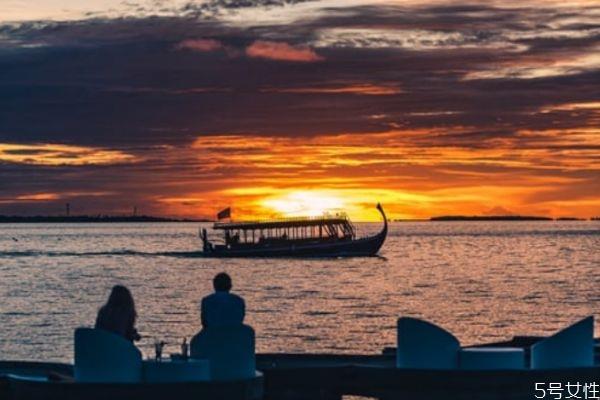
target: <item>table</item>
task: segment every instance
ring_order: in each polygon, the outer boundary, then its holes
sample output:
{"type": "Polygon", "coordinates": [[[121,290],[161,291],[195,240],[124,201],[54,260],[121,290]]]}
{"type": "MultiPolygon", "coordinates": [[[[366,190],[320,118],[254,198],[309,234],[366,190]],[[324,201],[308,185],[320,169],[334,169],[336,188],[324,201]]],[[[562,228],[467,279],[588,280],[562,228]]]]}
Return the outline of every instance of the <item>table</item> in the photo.
{"type": "Polygon", "coordinates": [[[504,369],[525,369],[525,354],[523,348],[507,347],[479,347],[477,348],[465,348],[460,350],[459,355],[459,366],[462,369],[477,370],[504,369]]]}
{"type": "Polygon", "coordinates": [[[209,361],[205,359],[191,359],[187,360],[164,360],[162,361],[148,360],[143,361],[143,380],[146,382],[189,382],[206,381],[210,380],[209,361]]]}

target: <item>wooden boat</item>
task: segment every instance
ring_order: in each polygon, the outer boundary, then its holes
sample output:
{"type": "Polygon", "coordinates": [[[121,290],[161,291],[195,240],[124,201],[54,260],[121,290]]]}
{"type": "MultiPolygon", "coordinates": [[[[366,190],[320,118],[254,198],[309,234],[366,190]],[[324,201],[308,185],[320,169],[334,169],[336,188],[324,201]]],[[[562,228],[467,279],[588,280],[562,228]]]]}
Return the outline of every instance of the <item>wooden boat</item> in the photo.
{"type": "Polygon", "coordinates": [[[200,236],[203,242],[203,256],[210,257],[342,257],[373,256],[379,251],[387,236],[388,222],[382,206],[378,203],[377,208],[383,218],[383,226],[380,232],[372,236],[357,238],[355,227],[345,215],[304,218],[292,218],[277,220],[215,223],[212,229],[224,232],[224,244],[213,244],[209,239],[206,230],[202,230],[200,236]]]}

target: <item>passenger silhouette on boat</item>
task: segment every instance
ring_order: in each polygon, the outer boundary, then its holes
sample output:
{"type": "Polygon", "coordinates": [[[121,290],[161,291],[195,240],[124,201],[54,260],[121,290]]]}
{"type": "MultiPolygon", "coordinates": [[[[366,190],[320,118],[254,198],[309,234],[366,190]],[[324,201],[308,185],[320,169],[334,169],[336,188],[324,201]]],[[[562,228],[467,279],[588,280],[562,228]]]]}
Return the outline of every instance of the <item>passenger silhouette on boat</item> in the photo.
{"type": "Polygon", "coordinates": [[[203,298],[201,302],[201,321],[203,328],[219,326],[242,325],[245,315],[245,301],[239,296],[230,292],[232,287],[232,282],[230,276],[223,272],[216,275],[213,280],[214,293],[203,298]]]}
{"type": "Polygon", "coordinates": [[[98,313],[95,324],[95,329],[101,329],[115,333],[125,338],[130,341],[137,341],[141,339],[135,327],[137,315],[135,308],[135,304],[131,292],[125,286],[119,285],[115,285],[112,289],[107,303],[101,307],[98,313]]]}
{"type": "Polygon", "coordinates": [[[233,235],[233,236],[229,234],[229,231],[226,231],[225,236],[225,243],[228,245],[234,245],[239,244],[240,240],[240,235],[237,233],[233,235]]]}

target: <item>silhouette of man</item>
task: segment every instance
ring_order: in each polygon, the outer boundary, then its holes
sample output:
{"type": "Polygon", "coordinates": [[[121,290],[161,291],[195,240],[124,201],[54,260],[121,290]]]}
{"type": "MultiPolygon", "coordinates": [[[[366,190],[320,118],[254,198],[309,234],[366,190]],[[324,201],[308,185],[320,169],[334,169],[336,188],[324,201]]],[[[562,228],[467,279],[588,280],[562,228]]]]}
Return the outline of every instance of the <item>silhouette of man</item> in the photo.
{"type": "Polygon", "coordinates": [[[232,283],[230,276],[223,272],[216,275],[213,280],[214,293],[203,298],[201,302],[201,322],[204,329],[210,326],[239,325],[242,324],[245,316],[245,303],[243,299],[235,294],[231,293],[232,283]]]}

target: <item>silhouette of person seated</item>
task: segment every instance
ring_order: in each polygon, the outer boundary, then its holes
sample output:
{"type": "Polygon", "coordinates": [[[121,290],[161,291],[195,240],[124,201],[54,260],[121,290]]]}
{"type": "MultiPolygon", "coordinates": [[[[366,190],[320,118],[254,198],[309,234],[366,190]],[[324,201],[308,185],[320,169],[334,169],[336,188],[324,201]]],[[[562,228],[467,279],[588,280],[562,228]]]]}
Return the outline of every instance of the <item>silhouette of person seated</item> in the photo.
{"type": "Polygon", "coordinates": [[[230,235],[229,231],[226,231],[225,238],[225,243],[228,245],[234,245],[239,244],[240,240],[240,235],[238,234],[230,235]]]}
{"type": "Polygon", "coordinates": [[[137,315],[133,298],[130,291],[125,286],[115,285],[112,289],[107,303],[100,308],[98,312],[95,324],[95,329],[101,329],[112,332],[121,336],[130,341],[137,341],[141,339],[135,327],[137,315]]]}
{"type": "Polygon", "coordinates": [[[201,319],[202,327],[241,325],[245,316],[245,303],[243,299],[235,294],[231,293],[232,283],[230,276],[223,272],[216,275],[213,280],[214,293],[203,298],[201,302],[201,319]]]}

